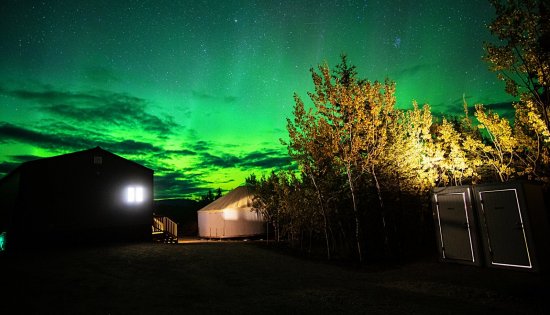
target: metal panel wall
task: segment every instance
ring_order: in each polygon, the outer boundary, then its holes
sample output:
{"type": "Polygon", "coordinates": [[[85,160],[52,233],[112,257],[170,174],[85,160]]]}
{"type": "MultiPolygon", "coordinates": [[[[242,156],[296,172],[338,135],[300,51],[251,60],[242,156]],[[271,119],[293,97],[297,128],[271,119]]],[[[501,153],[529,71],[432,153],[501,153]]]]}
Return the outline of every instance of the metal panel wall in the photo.
{"type": "Polygon", "coordinates": [[[471,196],[472,191],[470,186],[458,186],[456,187],[446,187],[436,189],[433,194],[433,212],[436,229],[439,253],[440,260],[465,264],[481,265],[481,256],[478,237],[478,229],[471,196]]]}
{"type": "Polygon", "coordinates": [[[541,265],[548,251],[548,221],[541,186],[519,181],[515,182],[479,185],[474,187],[474,195],[480,223],[487,266],[498,268],[518,269],[530,271],[537,271],[541,269],[541,265]]]}

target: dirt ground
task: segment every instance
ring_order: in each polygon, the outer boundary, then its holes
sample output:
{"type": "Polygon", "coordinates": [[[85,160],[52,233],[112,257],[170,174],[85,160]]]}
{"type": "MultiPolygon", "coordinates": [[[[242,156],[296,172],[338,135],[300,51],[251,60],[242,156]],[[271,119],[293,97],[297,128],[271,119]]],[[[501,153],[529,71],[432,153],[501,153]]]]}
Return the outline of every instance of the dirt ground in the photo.
{"type": "Polygon", "coordinates": [[[211,241],[206,243],[160,244],[151,243],[135,244],[124,244],[76,249],[58,249],[49,251],[0,256],[1,286],[4,293],[0,293],[0,314],[550,314],[547,301],[550,296],[549,286],[538,274],[439,263],[435,258],[396,266],[370,266],[361,268],[305,259],[268,247],[262,242],[229,242],[211,241]]]}

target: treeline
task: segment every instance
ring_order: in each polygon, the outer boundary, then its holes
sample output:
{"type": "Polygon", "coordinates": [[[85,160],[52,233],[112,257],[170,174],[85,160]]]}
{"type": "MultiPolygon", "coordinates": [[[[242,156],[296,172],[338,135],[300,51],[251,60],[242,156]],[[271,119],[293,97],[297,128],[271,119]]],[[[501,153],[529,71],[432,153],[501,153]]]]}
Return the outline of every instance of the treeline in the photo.
{"type": "Polygon", "coordinates": [[[272,238],[286,241],[307,251],[323,246],[327,257],[354,257],[358,260],[409,256],[422,250],[431,250],[435,244],[432,214],[429,201],[431,188],[441,186],[510,180],[522,178],[548,183],[550,176],[550,135],[541,115],[530,99],[523,99],[515,105],[515,124],[480,105],[476,105],[472,118],[465,103],[463,116],[449,119],[433,117],[429,105],[419,107],[416,103],[411,110],[395,109],[395,84],[389,80],[383,83],[358,79],[354,66],[349,66],[344,55],[340,64],[332,72],[326,64],[311,71],[315,89],[309,96],[314,106],[307,108],[299,96],[295,95],[294,118],[287,121],[289,140],[285,143],[300,172],[282,171],[258,178],[252,174],[246,182],[255,195],[254,205],[273,226],[272,238]]]}
{"type": "Polygon", "coordinates": [[[220,187],[215,190],[215,195],[211,188],[205,193],[202,194],[197,201],[198,205],[199,205],[199,209],[206,206],[214,201],[218,199],[222,196],[222,192],[220,187]]]}
{"type": "Polygon", "coordinates": [[[355,66],[348,64],[346,57],[332,70],[325,64],[311,71],[315,91],[308,93],[313,105],[307,107],[299,96],[295,95],[294,117],[287,120],[288,140],[283,142],[299,171],[280,171],[258,178],[252,174],[247,180],[247,184],[254,194],[254,208],[261,212],[273,228],[272,237],[308,252],[322,248],[328,259],[335,257],[353,258],[359,261],[406,257],[434,249],[435,245],[430,197],[430,192],[434,187],[522,179],[537,181],[549,187],[550,179],[550,92],[550,50],[547,44],[550,33],[550,5],[547,1],[522,0],[517,2],[492,0],[497,16],[488,29],[499,38],[499,45],[486,43],[484,58],[506,85],[506,91],[519,99],[514,105],[515,117],[513,123],[481,105],[475,105],[472,114],[464,100],[464,115],[457,117],[434,117],[428,104],[420,107],[415,102],[410,110],[395,109],[395,85],[393,81],[373,82],[358,77],[355,66]]]}

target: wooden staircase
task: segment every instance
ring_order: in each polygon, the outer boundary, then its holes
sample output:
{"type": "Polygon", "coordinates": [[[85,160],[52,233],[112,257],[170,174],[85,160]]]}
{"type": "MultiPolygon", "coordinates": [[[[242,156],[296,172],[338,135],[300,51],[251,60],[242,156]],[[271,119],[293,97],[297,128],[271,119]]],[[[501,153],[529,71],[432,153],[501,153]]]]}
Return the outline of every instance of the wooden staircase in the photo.
{"type": "Polygon", "coordinates": [[[153,215],[152,234],[154,242],[167,243],[171,243],[175,244],[178,243],[177,230],[177,224],[169,218],[164,216],[159,216],[153,215]]]}

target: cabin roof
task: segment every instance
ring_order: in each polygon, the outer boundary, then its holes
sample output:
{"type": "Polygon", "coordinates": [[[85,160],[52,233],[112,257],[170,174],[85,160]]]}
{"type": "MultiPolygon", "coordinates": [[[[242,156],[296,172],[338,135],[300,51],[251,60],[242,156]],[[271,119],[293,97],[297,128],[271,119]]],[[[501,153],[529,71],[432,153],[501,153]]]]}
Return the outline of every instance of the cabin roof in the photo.
{"type": "Polygon", "coordinates": [[[69,159],[74,156],[84,155],[89,153],[94,154],[108,155],[127,162],[131,164],[152,172],[154,172],[153,170],[138,163],[127,159],[108,151],[98,146],[94,148],[63,154],[49,157],[40,158],[33,160],[27,161],[22,163],[2,178],[0,180],[0,184],[15,174],[21,171],[22,169],[31,165],[38,165],[52,160],[56,160],[69,159]]]}

